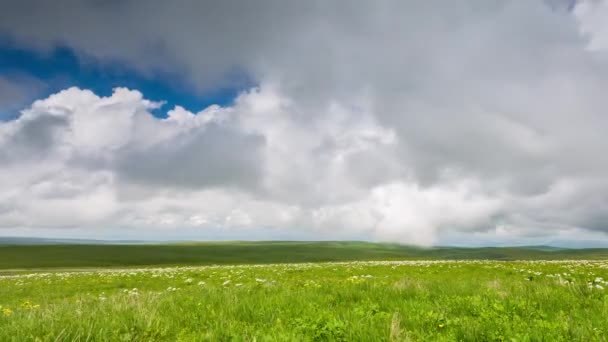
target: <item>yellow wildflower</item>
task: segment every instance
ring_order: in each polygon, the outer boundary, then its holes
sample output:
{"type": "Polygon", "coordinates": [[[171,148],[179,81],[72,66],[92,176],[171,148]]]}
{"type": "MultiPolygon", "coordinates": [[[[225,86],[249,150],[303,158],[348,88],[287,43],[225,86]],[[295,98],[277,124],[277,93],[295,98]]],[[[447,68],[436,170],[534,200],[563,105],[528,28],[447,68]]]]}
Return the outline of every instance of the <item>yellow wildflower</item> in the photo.
{"type": "Polygon", "coordinates": [[[9,308],[4,308],[3,307],[2,312],[5,317],[11,316],[13,314],[13,310],[12,310],[9,308]]]}

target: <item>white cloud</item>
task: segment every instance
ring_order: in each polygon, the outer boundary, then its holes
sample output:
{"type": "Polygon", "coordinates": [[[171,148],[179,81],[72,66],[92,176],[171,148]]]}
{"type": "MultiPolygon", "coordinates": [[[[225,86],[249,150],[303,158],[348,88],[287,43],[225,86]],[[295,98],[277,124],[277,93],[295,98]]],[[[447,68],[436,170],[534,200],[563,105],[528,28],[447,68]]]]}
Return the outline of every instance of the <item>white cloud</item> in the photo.
{"type": "Polygon", "coordinates": [[[393,149],[397,142],[391,130],[379,126],[362,105],[348,109],[338,104],[329,104],[324,115],[304,124],[300,121],[288,98],[283,97],[274,87],[261,87],[240,95],[234,106],[229,108],[211,107],[196,115],[179,108],[171,110],[167,119],[155,119],[147,110],[158,106],[142,98],[139,92],[119,88],[109,97],[99,97],[89,91],[71,88],[36,102],[17,120],[2,124],[2,151],[23,151],[19,154],[6,153],[0,202],[3,213],[0,223],[3,227],[96,229],[105,226],[124,227],[132,229],[172,229],[176,227],[242,229],[272,228],[279,229],[309,229],[319,234],[342,232],[347,236],[351,232],[380,239],[396,239],[412,243],[428,244],[434,242],[439,225],[476,223],[497,209],[491,198],[467,199],[468,186],[464,183],[423,189],[413,183],[400,180],[400,166],[393,149]]]}
{"type": "Polygon", "coordinates": [[[10,31],[18,42],[44,48],[62,41],[84,56],[121,61],[148,73],[159,68],[183,73],[196,89],[207,89],[236,67],[258,80],[259,86],[242,93],[231,107],[212,106],[194,114],[179,106],[169,111],[166,119],[154,118],[148,111],[161,105],[146,100],[137,90],[117,89],[111,97],[99,97],[89,91],[72,88],[34,103],[18,120],[0,124],[0,198],[0,226],[31,228],[79,226],[83,230],[109,226],[137,229],[176,229],[260,231],[264,228],[311,232],[320,236],[362,237],[425,244],[441,243],[450,233],[521,238],[608,231],[608,158],[604,156],[607,100],[603,92],[608,84],[608,61],[602,53],[606,33],[600,19],[607,2],[578,1],[572,13],[542,1],[479,1],[452,3],[429,1],[414,4],[395,1],[365,2],[342,6],[327,1],[299,3],[264,1],[238,11],[230,0],[219,5],[122,2],[102,5],[76,1],[70,14],[88,23],[76,31],[57,6],[39,2],[33,25],[16,20],[30,7],[13,7],[0,22],[0,30],[10,31]],[[173,25],[159,27],[159,15],[173,25]]]}

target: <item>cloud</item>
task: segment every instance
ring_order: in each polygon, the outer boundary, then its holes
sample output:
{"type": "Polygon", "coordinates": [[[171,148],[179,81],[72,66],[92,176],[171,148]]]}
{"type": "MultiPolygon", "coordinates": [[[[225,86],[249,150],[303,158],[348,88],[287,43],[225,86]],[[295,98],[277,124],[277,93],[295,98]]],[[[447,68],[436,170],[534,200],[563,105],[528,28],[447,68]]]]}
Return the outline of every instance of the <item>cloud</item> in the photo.
{"type": "Polygon", "coordinates": [[[139,92],[118,87],[110,97],[100,97],[87,90],[71,88],[34,103],[19,119],[1,124],[0,147],[5,151],[1,201],[4,214],[0,224],[4,227],[42,228],[87,227],[93,229],[108,225],[140,229],[171,227],[244,229],[300,227],[324,235],[329,228],[346,235],[350,232],[382,239],[395,238],[412,243],[433,243],[438,225],[453,221],[474,222],[497,209],[492,199],[482,198],[467,203],[467,184],[451,184],[426,190],[400,178],[400,166],[394,148],[397,142],[390,130],[376,125],[372,115],[361,108],[348,109],[334,103],[324,110],[326,115],[306,124],[293,115],[296,108],[272,86],[263,86],[242,94],[233,107],[224,108],[213,106],[195,115],[179,107],[169,111],[166,119],[155,118],[147,111],[159,105],[143,98],[139,92]],[[367,167],[359,162],[371,163],[367,167]]]}
{"type": "Polygon", "coordinates": [[[455,3],[428,1],[415,4],[393,1],[354,3],[344,6],[320,0],[297,4],[270,0],[248,4],[226,1],[219,4],[184,2],[182,7],[159,2],[66,2],[72,10],[68,13],[55,3],[39,2],[12,6],[0,16],[0,31],[8,32],[18,43],[43,50],[60,43],[75,49],[81,57],[128,63],[144,73],[166,70],[183,73],[192,87],[202,90],[224,85],[236,69],[254,78],[259,85],[240,94],[231,107],[211,106],[195,114],[179,106],[169,110],[165,119],[154,118],[148,111],[160,107],[135,90],[117,88],[111,97],[100,97],[87,90],[72,88],[33,103],[19,119],[0,124],[0,157],[8,166],[1,171],[0,192],[1,227],[51,227],[80,226],[87,230],[106,225],[136,229],[235,229],[247,232],[265,228],[338,236],[390,240],[429,245],[453,233],[509,235],[522,238],[607,231],[608,188],[605,128],[608,61],[602,52],[604,31],[596,15],[607,3],[599,1],[578,2],[571,8],[562,2],[478,1],[455,3]],[[66,16],[88,23],[76,30],[66,16]],[[31,22],[19,20],[32,8],[31,22]]]}
{"type": "Polygon", "coordinates": [[[590,0],[592,1],[580,1],[574,9],[574,13],[580,25],[580,31],[588,40],[588,49],[594,51],[600,51],[608,49],[608,25],[604,19],[608,13],[608,3],[604,1],[590,0]]]}
{"type": "Polygon", "coordinates": [[[41,81],[22,75],[10,75],[10,77],[5,75],[6,76],[0,76],[0,121],[4,121],[14,119],[17,114],[16,112],[23,106],[27,105],[31,98],[37,95],[43,87],[41,81]]]}
{"type": "Polygon", "coordinates": [[[125,176],[129,181],[139,183],[155,183],[160,186],[173,185],[191,188],[210,186],[254,186],[260,175],[259,167],[261,163],[259,152],[264,142],[263,138],[253,135],[248,135],[219,125],[211,124],[203,130],[198,129],[189,134],[185,134],[167,142],[163,142],[141,149],[134,149],[120,157],[118,169],[121,175],[125,176]]]}

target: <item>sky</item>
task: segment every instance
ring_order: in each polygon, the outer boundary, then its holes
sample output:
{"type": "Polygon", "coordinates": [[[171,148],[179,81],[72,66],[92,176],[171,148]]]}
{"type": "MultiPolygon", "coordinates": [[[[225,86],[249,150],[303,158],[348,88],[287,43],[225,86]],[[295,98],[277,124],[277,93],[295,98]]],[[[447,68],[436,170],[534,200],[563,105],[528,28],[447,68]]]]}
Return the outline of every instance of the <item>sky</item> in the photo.
{"type": "Polygon", "coordinates": [[[0,11],[0,236],[157,240],[220,240],[224,239],[353,240],[386,241],[417,245],[517,245],[608,246],[608,95],[608,0],[579,0],[355,1],[191,1],[7,0],[0,11]]]}

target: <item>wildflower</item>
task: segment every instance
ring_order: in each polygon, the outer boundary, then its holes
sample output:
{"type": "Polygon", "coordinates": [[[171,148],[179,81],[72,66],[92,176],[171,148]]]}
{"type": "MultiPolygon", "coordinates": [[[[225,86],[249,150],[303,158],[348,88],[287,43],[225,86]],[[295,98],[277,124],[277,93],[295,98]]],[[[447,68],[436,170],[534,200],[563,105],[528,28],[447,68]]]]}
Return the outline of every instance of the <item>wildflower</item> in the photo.
{"type": "Polygon", "coordinates": [[[258,278],[254,279],[257,281],[255,282],[264,283],[267,281],[264,279],[258,278]]]}
{"type": "Polygon", "coordinates": [[[40,305],[31,303],[30,301],[26,301],[21,304],[21,307],[25,309],[30,310],[36,309],[40,307],[40,305]]]}
{"type": "Polygon", "coordinates": [[[306,287],[320,288],[321,286],[321,285],[317,283],[313,280],[307,280],[304,284],[303,286],[306,287]]]}
{"type": "Polygon", "coordinates": [[[7,317],[12,315],[14,311],[9,308],[4,308],[1,310],[4,316],[7,317]]]}
{"type": "Polygon", "coordinates": [[[237,287],[239,287],[243,285],[242,283],[238,283],[234,285],[237,287]]]}
{"type": "Polygon", "coordinates": [[[602,285],[598,284],[597,284],[594,286],[598,289],[603,290],[604,288],[602,285]]]}
{"type": "Polygon", "coordinates": [[[227,280],[221,285],[225,286],[229,285],[231,281],[229,280],[227,280]]]}
{"type": "Polygon", "coordinates": [[[199,281],[198,284],[200,286],[207,284],[203,281],[199,281]]]}
{"type": "Polygon", "coordinates": [[[189,278],[184,281],[184,282],[188,284],[192,283],[193,281],[193,279],[189,278]]]}

